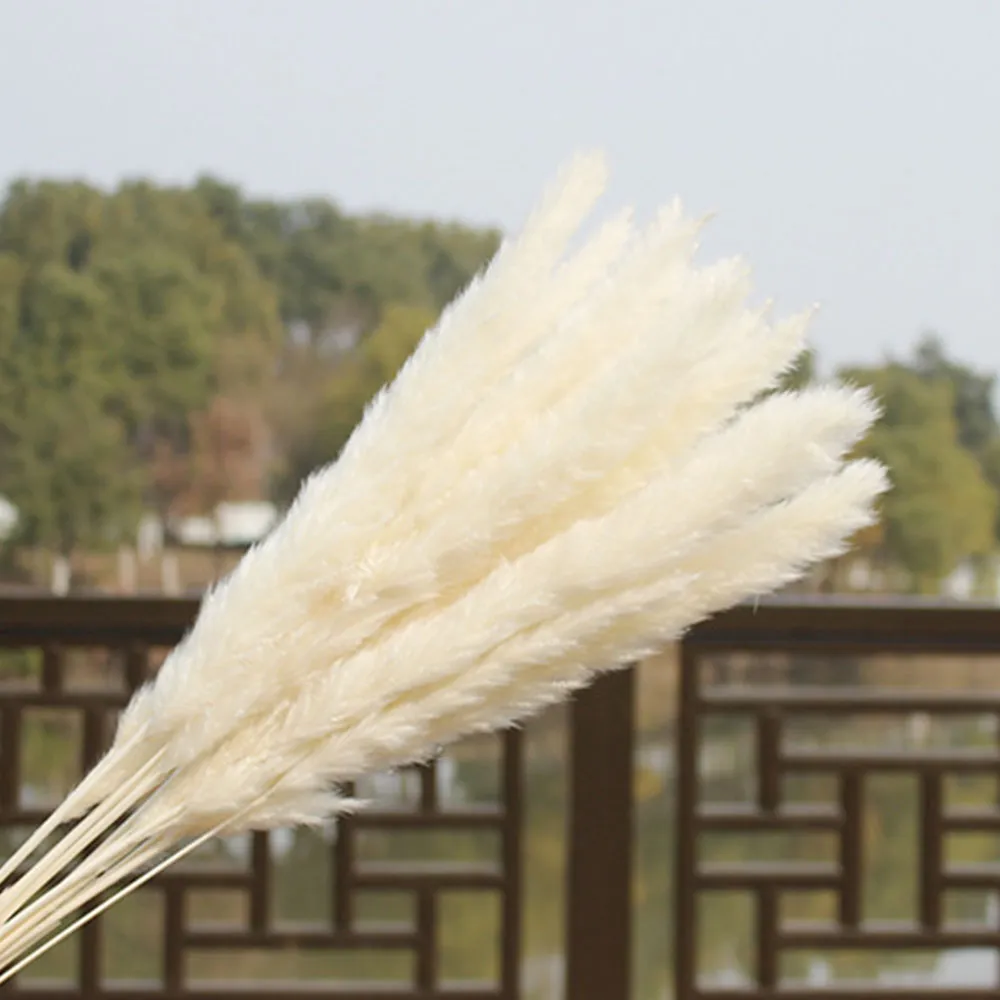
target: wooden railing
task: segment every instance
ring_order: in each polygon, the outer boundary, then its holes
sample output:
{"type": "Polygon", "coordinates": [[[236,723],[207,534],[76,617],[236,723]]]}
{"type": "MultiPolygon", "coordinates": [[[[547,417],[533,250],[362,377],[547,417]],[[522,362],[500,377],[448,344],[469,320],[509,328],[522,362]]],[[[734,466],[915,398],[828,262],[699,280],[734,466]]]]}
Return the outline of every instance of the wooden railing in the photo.
{"type": "MultiPolygon", "coordinates": [[[[674,734],[675,829],[662,831],[674,843],[674,942],[663,941],[664,969],[672,952],[672,992],[680,1000],[895,998],[922,996],[1000,997],[999,984],[936,987],[933,967],[901,965],[906,984],[886,976],[864,988],[842,983],[838,956],[1000,950],[1000,926],[954,919],[953,895],[1000,891],[1000,862],[957,860],[951,838],[1000,833],[1000,785],[988,795],[954,781],[1000,778],[999,730],[961,720],[1000,720],[1000,610],[978,607],[773,602],[734,610],[695,629],[683,643],[674,734]],[[906,777],[916,789],[913,911],[875,924],[869,918],[872,829],[886,806],[872,791],[874,775],[906,777]],[[744,900],[753,918],[745,949],[722,974],[705,921],[712,899],[720,894],[744,900]],[[728,745],[741,747],[723,780],[699,764],[707,750],[728,745]],[[822,896],[828,908],[820,917],[802,900],[822,896]],[[933,735],[942,718],[952,727],[944,743],[933,735]],[[771,839],[761,857],[749,846],[764,836],[771,839]],[[818,955],[804,972],[801,955],[818,955]],[[730,728],[713,738],[718,719],[730,728]]],[[[247,985],[200,984],[195,967],[273,961],[294,950],[312,977],[251,990],[260,999],[319,994],[434,1000],[512,1000],[520,996],[525,898],[525,776],[523,736],[514,730],[497,740],[497,794],[489,805],[459,806],[440,800],[437,765],[415,770],[412,802],[406,809],[375,807],[343,822],[321,852],[333,886],[328,912],[303,926],[274,920],[277,845],[265,834],[254,834],[239,865],[191,864],[163,875],[147,895],[159,915],[145,939],[159,954],[156,974],[120,955],[109,960],[100,918],[80,935],[73,954],[54,959],[45,981],[15,982],[6,992],[50,1000],[74,996],[131,998],[247,995],[247,985]],[[489,982],[447,982],[439,958],[445,898],[454,893],[484,894],[498,900],[495,974],[489,982]],[[365,845],[401,834],[485,838],[489,848],[474,862],[448,857],[422,865],[370,860],[365,845]],[[226,897],[234,907],[225,924],[199,920],[201,903],[226,897]]],[[[39,822],[46,808],[28,794],[31,774],[68,753],[64,738],[72,738],[76,772],[97,760],[121,706],[190,625],[198,606],[187,599],[0,598],[0,759],[0,830],[19,831],[39,822]],[[49,744],[39,743],[39,719],[57,719],[49,744]]],[[[625,670],[602,679],[570,705],[564,993],[571,1000],[623,1000],[633,994],[633,875],[636,670],[625,670]]],[[[869,979],[882,974],[873,957],[869,979]]]]}

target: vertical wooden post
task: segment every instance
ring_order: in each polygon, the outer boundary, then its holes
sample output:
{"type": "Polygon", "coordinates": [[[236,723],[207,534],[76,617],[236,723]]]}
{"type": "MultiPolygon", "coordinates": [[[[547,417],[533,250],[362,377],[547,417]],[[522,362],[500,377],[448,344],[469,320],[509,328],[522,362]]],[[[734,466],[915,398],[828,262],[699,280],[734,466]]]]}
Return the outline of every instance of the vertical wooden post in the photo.
{"type": "Polygon", "coordinates": [[[570,707],[570,805],[566,942],[567,964],[566,995],[569,1000],[628,1000],[630,993],[632,938],[631,886],[633,845],[633,774],[635,671],[631,668],[606,675],[576,697],[570,707]]]}
{"type": "Polygon", "coordinates": [[[697,983],[696,955],[697,951],[695,881],[696,852],[697,776],[699,739],[698,722],[698,652],[689,637],[681,645],[679,689],[679,709],[676,724],[676,808],[674,892],[674,979],[676,1000],[690,1000],[695,995],[697,983]]]}

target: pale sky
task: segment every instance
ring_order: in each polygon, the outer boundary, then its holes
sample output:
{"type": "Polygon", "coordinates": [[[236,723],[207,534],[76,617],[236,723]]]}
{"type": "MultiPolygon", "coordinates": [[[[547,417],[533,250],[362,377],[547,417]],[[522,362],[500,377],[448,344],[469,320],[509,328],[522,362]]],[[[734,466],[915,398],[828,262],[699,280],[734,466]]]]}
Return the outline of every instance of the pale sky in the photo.
{"type": "Polygon", "coordinates": [[[80,176],[106,185],[135,174],[176,181],[210,171],[261,195],[323,194],[354,210],[374,208],[516,226],[552,172],[577,148],[604,147],[616,172],[609,203],[633,203],[645,215],[676,194],[694,211],[715,210],[706,254],[745,253],[754,268],[759,290],[786,312],[820,302],[812,339],[826,362],[876,361],[886,349],[904,352],[925,327],[939,330],[957,356],[1000,371],[1000,0],[343,0],[0,0],[0,182],[21,175],[80,176]]]}

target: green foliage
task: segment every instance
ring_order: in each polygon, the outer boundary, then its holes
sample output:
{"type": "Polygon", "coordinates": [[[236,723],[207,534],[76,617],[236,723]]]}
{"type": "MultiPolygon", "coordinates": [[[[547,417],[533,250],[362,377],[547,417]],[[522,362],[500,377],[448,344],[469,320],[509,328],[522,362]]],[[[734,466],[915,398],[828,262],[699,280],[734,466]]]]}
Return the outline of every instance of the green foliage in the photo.
{"type": "Polygon", "coordinates": [[[790,391],[796,391],[805,388],[816,379],[816,359],[815,352],[811,349],[806,349],[800,354],[792,368],[784,375],[779,386],[779,390],[790,391]]]}
{"type": "Polygon", "coordinates": [[[887,464],[894,487],[883,503],[884,546],[893,562],[907,570],[915,591],[934,593],[942,579],[966,558],[984,554],[992,548],[997,498],[975,456],[961,443],[952,385],[940,379],[929,380],[903,365],[890,364],[878,369],[853,369],[843,373],[850,382],[869,386],[881,402],[885,413],[865,443],[863,452],[887,464]]]}
{"type": "Polygon", "coordinates": [[[289,336],[278,356],[278,376],[266,403],[277,459],[271,487],[281,502],[290,500],[304,475],[335,457],[363,412],[363,405],[393,374],[436,315],[483,268],[499,246],[499,233],[454,225],[402,220],[383,215],[351,217],[327,200],[313,199],[282,203],[244,198],[238,189],[212,178],[201,178],[194,190],[218,226],[247,253],[274,289],[289,336]]]}
{"type": "Polygon", "coordinates": [[[270,359],[281,337],[274,292],[239,245],[229,241],[194,193],[129,183],[110,195],[84,185],[21,182],[12,186],[0,210],[0,491],[20,510],[19,540],[70,554],[77,546],[98,547],[130,534],[143,504],[155,491],[148,460],[158,438],[184,441],[190,416],[226,384],[259,385],[273,366],[270,359]]]}
{"type": "Polygon", "coordinates": [[[116,529],[135,513],[139,498],[134,471],[123,428],[110,414],[114,391],[105,369],[105,355],[102,346],[109,301],[98,284],[61,263],[45,262],[35,269],[23,268],[19,288],[7,288],[9,306],[17,305],[17,317],[2,337],[7,344],[0,379],[2,406],[0,465],[5,494],[21,513],[19,530],[23,538],[68,553],[81,544],[96,546],[112,539],[116,529]]]}
{"type": "Polygon", "coordinates": [[[402,220],[384,215],[350,217],[328,200],[310,199],[283,204],[244,199],[238,189],[212,178],[202,178],[194,189],[218,224],[251,255],[261,272],[277,288],[281,314],[286,323],[304,323],[314,341],[341,322],[357,322],[369,328],[388,304],[410,305],[438,312],[461,290],[495,253],[501,239],[496,231],[472,229],[464,226],[402,220]]]}
{"type": "MultiPolygon", "coordinates": [[[[395,374],[443,307],[481,270],[499,246],[499,233],[451,224],[399,219],[383,214],[352,216],[330,201],[315,198],[284,202],[249,198],[236,186],[204,176],[189,188],[163,187],[136,180],[107,193],[82,183],[16,182],[0,205],[0,492],[21,511],[18,541],[62,552],[110,544],[131,534],[140,510],[151,507],[168,516],[209,512],[221,500],[263,497],[290,501],[305,474],[337,457],[370,400],[395,374]]],[[[846,373],[876,391],[886,414],[863,448],[889,465],[894,486],[879,527],[856,540],[878,562],[905,577],[916,590],[932,592],[958,563],[992,554],[1000,534],[1000,429],[993,406],[995,378],[949,358],[940,340],[928,335],[908,360],[846,373]]],[[[778,387],[797,390],[815,380],[815,356],[806,350],[778,387]]]]}
{"type": "MultiPolygon", "coordinates": [[[[961,442],[978,460],[983,473],[995,492],[1000,496],[1000,423],[997,419],[993,402],[996,388],[996,375],[980,372],[947,358],[941,341],[935,336],[929,334],[920,341],[915,353],[914,369],[926,380],[950,385],[953,393],[954,415],[957,422],[961,442]]],[[[994,537],[1000,541],[1000,508],[994,526],[994,537]]]]}
{"type": "MultiPolygon", "coordinates": [[[[839,374],[849,382],[870,387],[884,408],[883,416],[860,451],[888,465],[894,489],[884,501],[881,523],[855,539],[854,551],[865,551],[871,560],[890,571],[890,577],[904,577],[914,591],[935,594],[944,578],[964,560],[981,566],[1000,536],[1000,432],[993,407],[994,377],[950,360],[938,338],[929,335],[919,341],[909,362],[890,361],[878,367],[847,369],[839,374]]],[[[815,355],[807,350],[783,380],[782,389],[800,389],[815,379],[815,355]]]]}
{"type": "Polygon", "coordinates": [[[299,435],[287,446],[284,474],[278,488],[286,500],[291,497],[300,481],[313,470],[335,459],[361,418],[367,404],[383,386],[390,382],[416,346],[423,335],[435,322],[435,314],[429,309],[417,306],[392,305],[387,307],[377,328],[342,358],[335,370],[324,382],[318,401],[307,417],[312,433],[299,435]]]}
{"type": "Polygon", "coordinates": [[[327,460],[333,459],[343,446],[363,414],[364,408],[380,389],[391,381],[426,331],[434,323],[435,315],[426,308],[398,305],[387,308],[380,324],[350,355],[330,383],[322,410],[323,446],[327,460]]]}
{"type": "Polygon", "coordinates": [[[109,194],[81,183],[16,182],[0,207],[0,492],[22,511],[19,541],[69,553],[79,546],[95,547],[129,535],[143,505],[167,515],[206,512],[217,501],[267,493],[271,477],[281,499],[289,499],[304,474],[336,455],[372,394],[387,381],[440,310],[496,252],[498,233],[383,216],[351,217],[321,198],[281,203],[246,198],[237,187],[203,176],[188,190],[130,181],[109,194]]]}
{"type": "Polygon", "coordinates": [[[953,398],[953,409],[962,445],[978,456],[996,440],[1000,432],[993,406],[996,379],[993,374],[981,373],[949,359],[939,338],[934,335],[925,335],[918,344],[914,354],[913,368],[924,379],[931,382],[942,382],[951,386],[953,398]]]}

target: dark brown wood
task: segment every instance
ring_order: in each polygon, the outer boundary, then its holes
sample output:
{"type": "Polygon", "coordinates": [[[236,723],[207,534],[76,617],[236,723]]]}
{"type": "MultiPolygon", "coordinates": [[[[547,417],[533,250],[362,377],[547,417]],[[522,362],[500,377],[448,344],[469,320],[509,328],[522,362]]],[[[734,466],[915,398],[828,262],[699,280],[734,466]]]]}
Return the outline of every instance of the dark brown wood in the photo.
{"type": "Polygon", "coordinates": [[[19,777],[21,769],[21,713],[16,705],[0,702],[0,807],[8,824],[11,822],[10,817],[16,816],[20,810],[20,782],[19,777]]]}
{"type": "Polygon", "coordinates": [[[417,991],[423,993],[434,993],[438,981],[437,960],[437,929],[438,925],[437,906],[437,897],[432,890],[423,890],[417,893],[417,936],[418,940],[415,985],[417,991]]]}
{"type": "Polygon", "coordinates": [[[356,829],[374,828],[379,829],[501,829],[504,825],[504,813],[502,809],[489,806],[479,809],[472,808],[428,814],[420,812],[386,811],[375,808],[365,809],[352,817],[352,826],[356,829]]]}
{"type": "Polygon", "coordinates": [[[247,948],[328,951],[336,949],[354,949],[398,951],[408,949],[417,950],[424,946],[425,938],[417,932],[384,926],[372,931],[353,931],[342,934],[330,934],[328,927],[322,926],[314,927],[274,930],[258,933],[250,932],[202,929],[187,931],[180,940],[183,946],[201,951],[220,950],[236,952],[247,948]]]}
{"type": "Polygon", "coordinates": [[[48,643],[42,649],[43,660],[42,667],[42,680],[41,687],[43,691],[49,694],[54,694],[59,692],[62,682],[61,658],[62,652],[58,646],[53,643],[48,643]]]}
{"type": "Polygon", "coordinates": [[[129,692],[133,692],[145,682],[148,660],[148,650],[144,642],[133,642],[126,647],[125,658],[125,682],[129,692]]]}
{"type": "Polygon", "coordinates": [[[825,653],[874,652],[967,653],[1000,651],[1000,610],[993,604],[946,604],[919,600],[885,599],[861,603],[833,598],[809,599],[797,597],[789,599],[774,598],[754,604],[740,605],[693,628],[686,640],[698,648],[741,650],[765,649],[786,651],[823,649],[825,653]]]}
{"type": "Polygon", "coordinates": [[[78,950],[78,976],[80,991],[85,996],[94,994],[100,990],[102,957],[102,923],[92,922],[81,929],[78,950]]]}
{"type": "MultiPolygon", "coordinates": [[[[74,983],[67,988],[30,987],[18,977],[1,991],[8,996],[30,995],[38,1000],[114,997],[120,1000],[245,996],[245,988],[219,984],[208,991],[191,988],[185,972],[191,951],[228,952],[281,949],[408,952],[413,955],[414,983],[389,990],[334,982],[319,989],[307,980],[252,991],[255,998],[322,996],[439,1000],[518,1000],[521,947],[523,782],[522,737],[517,731],[500,735],[502,793],[497,804],[446,811],[437,795],[436,763],[418,769],[421,795],[415,812],[391,812],[377,802],[370,811],[341,819],[330,852],[333,897],[330,922],[306,927],[280,925],[274,917],[274,855],[268,833],[253,834],[247,868],[218,867],[204,862],[165,870],[150,885],[149,892],[161,892],[164,903],[161,980],[144,986],[109,981],[100,961],[104,918],[99,917],[82,932],[74,983]],[[442,983],[438,959],[440,893],[457,890],[501,896],[500,980],[480,987],[442,983]],[[494,861],[467,865],[445,859],[434,864],[364,863],[355,847],[359,830],[372,834],[411,829],[425,831],[496,831],[499,846],[494,861]],[[242,896],[248,916],[246,926],[217,928],[194,925],[188,912],[190,892],[219,888],[242,896]],[[416,902],[417,927],[381,924],[356,926],[356,894],[363,891],[410,895],[416,902]]],[[[152,599],[16,597],[0,599],[0,647],[36,649],[43,667],[37,682],[0,689],[0,827],[22,827],[43,821],[45,812],[21,806],[22,773],[21,744],[25,712],[37,709],[74,710],[82,719],[77,755],[82,768],[92,766],[104,749],[115,716],[133,690],[145,681],[150,650],[178,643],[193,623],[199,605],[193,600],[152,599]],[[124,685],[120,691],[76,692],[65,685],[68,655],[82,649],[101,649],[124,666],[124,685]]]]}
{"type": "Polygon", "coordinates": [[[163,974],[164,989],[170,994],[177,995],[183,990],[184,980],[184,942],[186,922],[186,916],[184,912],[184,887],[175,881],[166,885],[163,890],[164,922],[163,974]]]}
{"type": "Polygon", "coordinates": [[[270,924],[271,891],[272,875],[270,861],[270,840],[266,833],[256,832],[252,834],[251,849],[251,863],[253,871],[257,874],[252,883],[249,902],[250,906],[249,911],[250,931],[259,934],[267,934],[270,924]]]}
{"type": "Polygon", "coordinates": [[[421,792],[420,797],[420,809],[423,814],[435,814],[438,810],[437,766],[434,761],[420,769],[421,792]]]}
{"type": "MultiPolygon", "coordinates": [[[[932,950],[977,947],[1000,949],[1000,929],[947,925],[942,916],[949,891],[1000,889],[996,866],[945,863],[947,833],[1000,831],[1000,803],[946,806],[942,782],[951,775],[1000,773],[1000,746],[947,748],[785,746],[789,720],[886,715],[1000,715],[1000,685],[976,692],[870,690],[845,686],[740,685],[698,679],[708,658],[809,654],[827,659],[895,654],[1000,655],[1000,609],[899,601],[863,603],[773,600],[732,610],[693,629],[682,646],[677,735],[674,972],[676,1000],[703,998],[754,1000],[859,1000],[868,988],[817,988],[779,983],[783,952],[790,950],[932,950]],[[918,906],[910,924],[866,925],[863,913],[865,789],[868,774],[883,771],[916,777],[921,790],[918,906]],[[753,898],[757,920],[756,981],[740,991],[698,985],[696,921],[703,892],[744,891],[753,898]],[[705,720],[716,714],[744,717],[756,732],[758,771],[751,802],[700,805],[698,761],[705,720]],[[725,830],[734,835],[764,831],[820,835],[838,844],[833,862],[698,863],[702,835],[725,830]],[[832,925],[798,926],[780,921],[783,893],[806,890],[830,891],[838,900],[832,925]],[[805,805],[783,801],[789,774],[831,774],[840,785],[836,802],[805,805]]],[[[221,984],[209,991],[190,988],[184,969],[189,952],[269,949],[407,951],[414,956],[412,988],[370,989],[339,983],[320,989],[298,982],[253,991],[258,1000],[310,995],[432,1000],[518,1000],[523,906],[523,739],[517,731],[502,736],[501,801],[487,807],[444,810],[438,799],[434,764],[420,770],[420,796],[412,813],[375,808],[342,821],[329,858],[335,876],[329,924],[285,927],[272,920],[273,860],[267,836],[256,837],[246,871],[200,865],[164,872],[150,886],[164,898],[163,976],[148,988],[108,982],[100,961],[101,920],[80,939],[83,949],[71,987],[31,989],[37,1000],[79,998],[234,997],[244,991],[221,984]],[[457,890],[492,894],[501,898],[500,977],[496,984],[454,986],[441,982],[438,934],[440,893],[457,890]],[[360,836],[406,830],[496,831],[499,851],[489,863],[412,865],[363,861],[360,836]],[[188,893],[213,887],[241,894],[249,916],[247,926],[219,929],[192,927],[187,910],[188,893]],[[356,894],[381,891],[408,895],[415,901],[416,926],[356,925],[356,894]]],[[[606,677],[573,700],[566,949],[568,1000],[622,1000],[629,995],[634,674],[624,671],[606,677]]],[[[35,596],[0,598],[0,646],[38,650],[42,671],[35,682],[0,691],[0,825],[21,827],[41,821],[43,812],[21,805],[23,713],[36,709],[76,710],[82,719],[79,756],[82,765],[93,763],[128,692],[75,692],[64,684],[66,656],[84,647],[103,649],[124,665],[127,691],[144,682],[149,652],[177,643],[191,626],[199,606],[196,600],[35,596]]],[[[994,998],[995,988],[921,990],[925,997],[994,998]]],[[[911,1000],[914,990],[879,989],[882,1000],[911,1000]]],[[[28,987],[16,981],[4,994],[22,996],[28,987]]]]}
{"type": "Polygon", "coordinates": [[[783,987],[779,990],[764,992],[753,992],[739,988],[702,989],[690,995],[698,1000],[756,1000],[761,997],[770,1000],[924,1000],[928,998],[940,1000],[997,1000],[997,991],[993,987],[975,988],[950,987],[935,991],[907,986],[902,988],[881,987],[874,991],[870,986],[848,984],[839,988],[783,987]]]}
{"type": "Polygon", "coordinates": [[[985,891],[1000,889],[1000,871],[992,864],[946,864],[944,846],[948,831],[994,832],[1000,829],[998,801],[947,809],[942,785],[947,775],[1000,774],[1000,749],[994,745],[955,746],[782,745],[782,731],[791,720],[812,727],[823,717],[842,719],[887,716],[902,720],[914,715],[980,718],[1000,712],[1000,670],[995,686],[979,691],[869,689],[845,683],[826,687],[781,681],[764,686],[729,680],[730,672],[715,670],[714,661],[735,655],[739,662],[809,654],[827,669],[839,658],[865,657],[946,654],[949,658],[1000,655],[1000,608],[897,601],[861,605],[844,602],[788,602],[775,600],[732,610],[692,630],[683,643],[677,746],[676,918],[674,983],[676,1000],[740,998],[746,1000],[834,1000],[838,998],[995,997],[1000,987],[986,990],[928,986],[899,992],[881,985],[807,987],[778,981],[785,951],[1000,949],[1000,932],[993,927],[945,924],[943,907],[948,892],[958,889],[985,891]],[[866,778],[879,771],[915,776],[919,786],[918,900],[912,920],[897,926],[866,924],[863,903],[866,778]],[[753,898],[756,916],[756,971],[753,982],[739,990],[699,986],[695,928],[698,902],[705,891],[743,891],[753,898]],[[756,794],[752,802],[698,807],[701,723],[715,715],[745,719],[756,733],[756,794]],[[702,834],[725,829],[734,833],[767,830],[789,832],[825,831],[837,841],[835,864],[790,860],[714,863],[698,860],[702,834]],[[837,898],[836,916],[832,924],[798,926],[781,922],[779,900],[784,892],[829,891],[837,898]],[[783,802],[783,779],[796,774],[833,776],[840,787],[836,803],[807,806],[783,802]],[[713,666],[703,683],[698,677],[709,660],[713,666]]]}
{"type": "Polygon", "coordinates": [[[634,670],[628,669],[604,676],[573,699],[570,712],[570,804],[567,915],[567,966],[566,993],[568,1000],[629,1000],[631,975],[631,897],[633,745],[635,686],[634,670]]]}
{"type": "Polygon", "coordinates": [[[942,828],[943,802],[942,774],[934,768],[923,772],[920,777],[920,799],[921,807],[919,848],[921,861],[919,888],[920,923],[925,930],[940,930],[942,918],[942,902],[941,877],[944,865],[942,828]]]}
{"type": "Polygon", "coordinates": [[[168,599],[157,597],[120,597],[86,596],[58,598],[47,596],[13,596],[0,598],[0,645],[44,645],[55,642],[106,647],[126,645],[139,639],[150,645],[172,646],[178,642],[193,624],[200,602],[195,599],[168,599]]]}
{"type": "Polygon", "coordinates": [[[761,811],[766,814],[772,813],[779,808],[781,793],[780,747],[781,741],[781,718],[776,712],[768,711],[758,717],[757,740],[758,802],[761,811]]]}
{"type": "MultiPolygon", "coordinates": [[[[502,862],[508,878],[502,895],[500,955],[500,992],[504,1000],[517,1000],[520,996],[520,960],[522,952],[522,901],[524,897],[522,851],[523,830],[521,822],[505,822],[502,827],[501,840],[502,862]]],[[[502,807],[507,816],[523,816],[523,802],[524,744],[520,729],[512,729],[507,733],[503,748],[501,783],[502,787],[502,807]]]]}
{"type": "Polygon", "coordinates": [[[778,961],[780,952],[778,946],[778,911],[777,894],[774,887],[767,887],[756,894],[756,929],[757,945],[756,968],[758,984],[763,991],[772,991],[776,987],[779,975],[778,961]]]}
{"type": "Polygon", "coordinates": [[[692,645],[686,643],[682,648],[680,661],[679,702],[676,736],[677,773],[674,884],[674,938],[673,957],[676,1000],[692,1000],[697,986],[697,887],[696,880],[698,817],[698,756],[700,741],[700,731],[698,659],[692,645]]]}
{"type": "MultiPolygon", "coordinates": [[[[829,688],[812,687],[804,691],[782,687],[764,686],[751,688],[728,688],[706,691],[700,700],[706,709],[719,713],[732,713],[750,710],[758,711],[768,709],[792,711],[799,714],[852,715],[934,711],[958,714],[983,713],[1000,709],[1000,694],[988,692],[968,693],[905,691],[893,692],[865,689],[846,693],[842,687],[829,688]]],[[[996,624],[1000,628],[1000,615],[996,624]]]]}
{"type": "Polygon", "coordinates": [[[843,819],[843,831],[840,840],[840,856],[841,878],[839,905],[839,920],[844,928],[855,929],[861,920],[861,884],[863,835],[862,826],[862,778],[858,773],[848,772],[841,776],[841,808],[843,819]]]}
{"type": "MultiPolygon", "coordinates": [[[[186,1000],[286,1000],[291,997],[338,1000],[496,1000],[497,992],[491,987],[458,987],[426,992],[389,987],[372,986],[365,983],[305,984],[297,980],[287,982],[269,980],[265,986],[227,986],[224,982],[217,987],[189,989],[168,993],[161,989],[137,988],[130,984],[101,995],[113,1000],[171,1000],[182,997],[186,1000]]],[[[33,1000],[80,1000],[83,995],[74,987],[53,987],[46,986],[7,990],[9,995],[29,997],[33,1000]]],[[[977,1000],[986,994],[961,993],[960,1000],[977,1000]]],[[[891,1000],[895,1000],[897,995],[884,994],[891,1000]]],[[[990,1000],[995,1000],[995,994],[988,994],[990,1000]]],[[[905,1000],[914,1000],[909,994],[905,1000]]]]}
{"type": "MultiPolygon", "coordinates": [[[[356,824],[342,819],[337,822],[332,862],[334,871],[332,909],[334,930],[340,934],[346,934],[352,929],[354,888],[352,877],[355,865],[354,839],[356,824]]],[[[353,786],[349,786],[343,790],[347,796],[354,794],[353,786]]]]}

